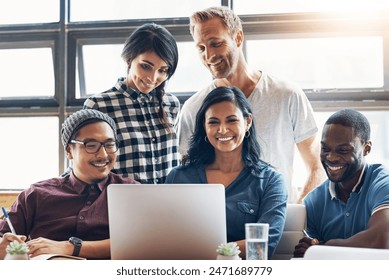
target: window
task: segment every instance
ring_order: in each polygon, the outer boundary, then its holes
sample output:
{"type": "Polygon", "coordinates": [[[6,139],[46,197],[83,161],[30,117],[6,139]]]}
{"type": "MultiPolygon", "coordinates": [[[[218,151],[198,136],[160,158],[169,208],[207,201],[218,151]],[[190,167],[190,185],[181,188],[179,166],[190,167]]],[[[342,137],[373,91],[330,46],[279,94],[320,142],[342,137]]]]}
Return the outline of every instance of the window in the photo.
{"type": "Polygon", "coordinates": [[[101,1],[97,3],[95,0],[71,0],[70,9],[70,21],[89,21],[112,20],[141,19],[164,18],[187,17],[195,11],[211,6],[220,6],[220,0],[186,0],[185,3],[181,0],[166,0],[162,1],[158,0],[145,0],[141,1],[133,0],[119,0],[101,1]]]}
{"type": "Polygon", "coordinates": [[[211,75],[202,63],[199,57],[198,52],[193,42],[184,42],[178,43],[179,58],[179,62],[176,71],[174,75],[169,82],[168,87],[169,92],[195,92],[199,90],[209,84],[212,80],[211,75]]]}
{"type": "Polygon", "coordinates": [[[10,1],[2,1],[1,5],[0,14],[0,24],[12,24],[35,23],[41,23],[58,22],[59,20],[60,8],[59,10],[60,1],[46,0],[14,0],[10,1]],[[44,9],[37,9],[37,7],[44,7],[44,9]]]}
{"type": "Polygon", "coordinates": [[[21,48],[19,49],[0,49],[0,75],[2,80],[7,82],[0,83],[0,97],[36,97],[40,96],[53,97],[55,92],[54,87],[54,70],[52,48],[21,48]]]}
{"type": "Polygon", "coordinates": [[[387,10],[389,9],[389,5],[387,2],[380,0],[334,0],[276,0],[268,1],[246,0],[240,1],[233,1],[234,10],[240,15],[251,14],[270,14],[285,13],[330,12],[342,13],[359,12],[365,13],[374,11],[387,10]]]}
{"type": "Polygon", "coordinates": [[[279,75],[296,82],[305,89],[332,91],[339,89],[358,88],[383,88],[384,83],[383,62],[383,41],[382,37],[369,37],[348,37],[314,38],[277,39],[247,40],[247,57],[249,64],[256,68],[263,69],[269,72],[279,75]]]}
{"type": "Polygon", "coordinates": [[[29,187],[33,183],[45,179],[59,176],[58,160],[59,162],[58,153],[59,150],[63,151],[58,142],[59,134],[58,117],[8,117],[6,118],[0,117],[0,125],[2,132],[2,136],[0,139],[0,145],[2,148],[2,159],[0,162],[0,168],[2,175],[0,182],[0,189],[21,189],[29,187]]]}
{"type": "Polygon", "coordinates": [[[118,78],[126,75],[126,63],[121,58],[121,53],[123,45],[84,45],[82,48],[82,56],[79,55],[77,71],[77,97],[86,97],[86,95],[90,95],[102,92],[111,88],[115,83],[118,78]],[[84,82],[81,86],[79,77],[82,73],[84,77],[84,82]]]}

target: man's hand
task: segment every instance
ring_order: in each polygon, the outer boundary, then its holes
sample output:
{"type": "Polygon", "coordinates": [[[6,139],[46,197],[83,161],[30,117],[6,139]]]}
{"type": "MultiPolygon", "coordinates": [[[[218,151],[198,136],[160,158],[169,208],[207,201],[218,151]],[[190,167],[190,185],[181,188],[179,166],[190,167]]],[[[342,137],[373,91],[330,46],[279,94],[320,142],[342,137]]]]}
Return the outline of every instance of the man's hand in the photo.
{"type": "Polygon", "coordinates": [[[298,258],[302,258],[309,247],[313,245],[318,245],[321,243],[316,239],[305,236],[301,239],[299,240],[299,244],[298,244],[295,246],[294,257],[298,258]]]}
{"type": "Polygon", "coordinates": [[[67,241],[55,241],[48,239],[40,237],[35,239],[34,239],[27,242],[27,244],[29,248],[29,253],[31,257],[34,257],[43,254],[57,254],[72,255],[73,249],[74,249],[72,244],[67,241]]]}

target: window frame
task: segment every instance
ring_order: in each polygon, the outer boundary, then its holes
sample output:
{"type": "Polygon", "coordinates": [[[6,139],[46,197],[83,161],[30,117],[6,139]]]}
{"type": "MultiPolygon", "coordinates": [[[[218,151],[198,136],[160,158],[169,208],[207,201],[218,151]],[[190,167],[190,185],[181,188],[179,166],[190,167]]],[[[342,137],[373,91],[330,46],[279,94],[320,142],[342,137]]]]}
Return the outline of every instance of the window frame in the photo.
{"type": "MultiPolygon", "coordinates": [[[[58,39],[58,24],[54,25],[44,26],[45,27],[37,26],[37,27],[29,25],[25,27],[25,30],[21,31],[21,27],[11,27],[2,29],[0,26],[0,49],[43,48],[50,48],[52,52],[55,86],[55,92],[53,93],[53,97],[40,96],[24,97],[1,97],[0,108],[21,107],[27,109],[33,107],[44,107],[42,108],[59,106],[59,91],[56,87],[59,74],[58,60],[57,62],[55,53],[59,52],[58,45],[59,47],[58,39]]],[[[23,75],[23,69],[19,72],[23,75]]],[[[16,86],[15,90],[17,90],[16,86]]]]}

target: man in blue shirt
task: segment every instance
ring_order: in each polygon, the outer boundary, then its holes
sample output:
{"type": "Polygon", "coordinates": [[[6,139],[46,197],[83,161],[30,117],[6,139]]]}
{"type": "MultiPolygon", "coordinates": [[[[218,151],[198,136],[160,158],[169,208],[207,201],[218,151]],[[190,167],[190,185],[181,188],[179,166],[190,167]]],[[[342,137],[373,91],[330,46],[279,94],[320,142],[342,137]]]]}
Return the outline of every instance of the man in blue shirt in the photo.
{"type": "Polygon", "coordinates": [[[324,126],[322,134],[320,158],[329,179],[308,194],[304,201],[307,212],[307,230],[309,237],[303,237],[295,248],[294,257],[302,257],[307,249],[312,245],[321,244],[336,246],[375,248],[389,248],[389,172],[382,164],[366,164],[365,157],[370,153],[372,145],[370,138],[370,126],[366,117],[357,111],[349,109],[345,109],[337,112],[328,119],[324,126]]]}

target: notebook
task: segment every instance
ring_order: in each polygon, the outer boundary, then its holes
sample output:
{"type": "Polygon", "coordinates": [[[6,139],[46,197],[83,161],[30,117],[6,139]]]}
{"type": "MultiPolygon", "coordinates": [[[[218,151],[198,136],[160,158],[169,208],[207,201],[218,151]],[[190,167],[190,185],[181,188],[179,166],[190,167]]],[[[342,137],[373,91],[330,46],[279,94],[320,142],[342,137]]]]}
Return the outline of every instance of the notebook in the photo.
{"type": "Polygon", "coordinates": [[[111,259],[118,260],[130,259],[135,260],[192,260],[215,259],[217,255],[216,250],[219,244],[226,242],[225,190],[223,185],[219,184],[111,184],[107,191],[111,254],[111,259]]]}
{"type": "Polygon", "coordinates": [[[362,248],[349,247],[337,246],[327,246],[312,246],[308,248],[304,255],[304,260],[389,260],[389,249],[362,248]]]}

